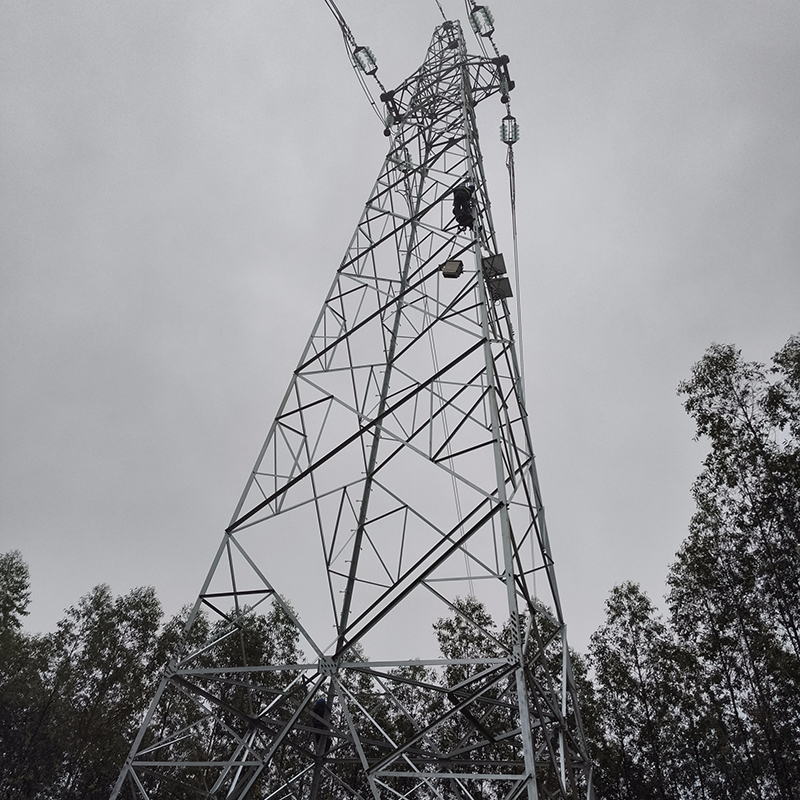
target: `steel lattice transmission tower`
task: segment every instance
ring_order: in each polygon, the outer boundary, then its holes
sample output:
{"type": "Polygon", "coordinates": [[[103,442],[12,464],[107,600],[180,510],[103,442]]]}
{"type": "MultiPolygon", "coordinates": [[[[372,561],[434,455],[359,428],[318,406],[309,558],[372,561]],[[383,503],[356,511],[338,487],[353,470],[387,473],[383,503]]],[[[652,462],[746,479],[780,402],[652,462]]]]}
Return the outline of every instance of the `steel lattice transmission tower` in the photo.
{"type": "Polygon", "coordinates": [[[121,773],[114,796],[141,798],[451,798],[592,798],[591,775],[533,456],[508,300],[511,291],[493,225],[475,118],[476,105],[510,89],[506,57],[469,56],[459,23],[446,22],[436,29],[423,66],[382,99],[389,115],[390,149],[183,634],[121,773]],[[457,223],[452,208],[454,191],[471,185],[472,228],[457,223]]]}

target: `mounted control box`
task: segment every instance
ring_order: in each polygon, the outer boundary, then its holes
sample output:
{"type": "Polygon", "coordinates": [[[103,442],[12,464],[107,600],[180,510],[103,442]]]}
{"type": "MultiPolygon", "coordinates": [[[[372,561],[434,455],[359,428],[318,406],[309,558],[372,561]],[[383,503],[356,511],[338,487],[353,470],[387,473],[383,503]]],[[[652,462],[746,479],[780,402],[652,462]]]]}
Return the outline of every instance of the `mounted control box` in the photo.
{"type": "Polygon", "coordinates": [[[506,276],[506,267],[502,253],[483,257],[482,262],[483,271],[490,297],[494,301],[505,298],[509,298],[513,296],[510,282],[506,276]]]}
{"type": "Polygon", "coordinates": [[[463,271],[463,262],[460,260],[448,260],[441,265],[441,269],[443,277],[448,278],[459,278],[463,271]]]}

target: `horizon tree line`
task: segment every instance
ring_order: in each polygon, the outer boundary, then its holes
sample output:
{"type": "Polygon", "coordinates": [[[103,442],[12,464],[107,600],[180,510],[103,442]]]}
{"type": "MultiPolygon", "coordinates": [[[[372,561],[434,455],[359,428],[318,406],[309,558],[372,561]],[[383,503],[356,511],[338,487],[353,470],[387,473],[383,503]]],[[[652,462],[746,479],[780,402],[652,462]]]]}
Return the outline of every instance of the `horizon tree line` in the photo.
{"type": "MultiPolygon", "coordinates": [[[[646,593],[632,580],[613,587],[606,602],[604,622],[592,636],[586,654],[572,654],[583,720],[595,763],[594,786],[603,800],[800,800],[800,335],[795,335],[774,355],[770,365],[746,361],[733,345],[712,345],[678,388],[685,408],[710,449],[692,489],[696,507],[688,532],[667,575],[667,618],[662,620],[646,593]]],[[[165,664],[180,645],[186,609],[166,620],[154,588],[138,588],[117,598],[101,583],[68,609],[52,633],[25,633],[22,622],[31,598],[28,567],[18,550],[0,555],[0,796],[9,800],[91,800],[108,797],[165,664]]],[[[249,614],[242,637],[253,663],[294,663],[301,660],[296,631],[275,608],[267,615],[249,614]]],[[[456,614],[440,619],[434,627],[442,654],[451,657],[484,645],[470,639],[470,628],[456,614]]],[[[479,599],[467,597],[457,600],[459,613],[489,627],[496,625],[479,599]]],[[[409,722],[375,706],[374,714],[402,735],[409,722]]],[[[454,685],[465,677],[455,672],[438,677],[421,665],[408,668],[454,685]]],[[[192,626],[193,637],[214,637],[212,623],[192,626]]],[[[545,607],[540,608],[540,625],[556,624],[545,607]]],[[[189,705],[168,710],[177,715],[193,713],[189,705]]],[[[417,703],[415,710],[423,722],[427,709],[417,703]]]]}

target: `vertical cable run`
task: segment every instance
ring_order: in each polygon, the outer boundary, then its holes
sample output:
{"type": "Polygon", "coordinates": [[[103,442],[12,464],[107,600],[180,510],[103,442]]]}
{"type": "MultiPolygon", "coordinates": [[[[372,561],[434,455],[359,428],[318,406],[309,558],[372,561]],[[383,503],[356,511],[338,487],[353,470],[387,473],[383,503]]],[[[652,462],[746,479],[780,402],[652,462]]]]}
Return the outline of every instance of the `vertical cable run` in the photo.
{"type": "Polygon", "coordinates": [[[518,248],[518,236],[516,206],[515,168],[513,149],[513,145],[509,143],[506,162],[509,175],[509,184],[512,230],[514,272],[515,282],[517,290],[516,295],[516,302],[519,354],[519,366],[521,386],[521,395],[524,399],[525,389],[523,327],[521,303],[521,293],[518,248]]]}

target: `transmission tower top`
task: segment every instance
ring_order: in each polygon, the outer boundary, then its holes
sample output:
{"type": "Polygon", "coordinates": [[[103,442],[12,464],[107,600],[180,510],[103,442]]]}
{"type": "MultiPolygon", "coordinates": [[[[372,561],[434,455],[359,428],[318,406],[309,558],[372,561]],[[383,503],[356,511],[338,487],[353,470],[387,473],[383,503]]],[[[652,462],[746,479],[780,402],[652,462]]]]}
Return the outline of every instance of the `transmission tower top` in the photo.
{"type": "MultiPolygon", "coordinates": [[[[519,138],[518,127],[510,111],[510,93],[515,86],[508,73],[508,56],[501,55],[494,41],[495,24],[493,15],[487,6],[478,4],[471,0],[464,0],[469,21],[484,57],[490,58],[485,42],[488,42],[494,56],[503,67],[500,81],[501,101],[508,106],[508,113],[501,128],[501,138],[507,145],[513,145],[519,138]]],[[[372,78],[380,90],[380,101],[385,103],[387,92],[386,88],[378,76],[378,62],[372,50],[368,46],[359,45],[349,25],[333,0],[324,0],[340,27],[350,62],[368,99],[379,117],[386,125],[384,132],[387,136],[391,135],[392,125],[398,120],[392,113],[391,107],[386,108],[386,113],[382,116],[365,76],[372,78]]],[[[455,25],[453,21],[447,20],[440,0],[435,0],[444,21],[443,27],[455,25]]]]}

